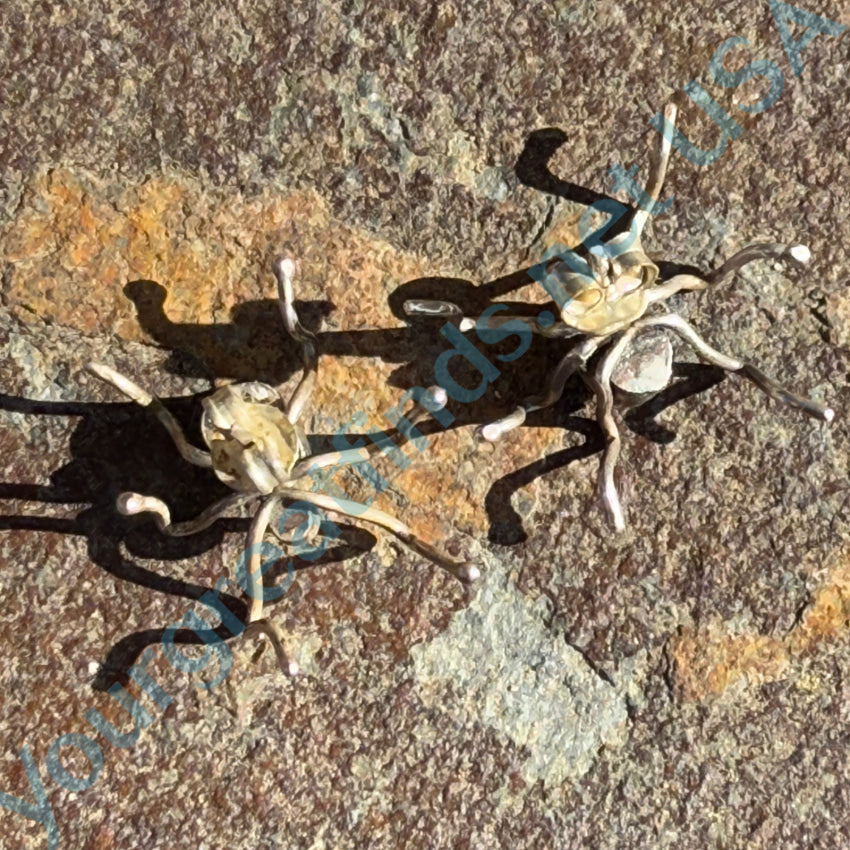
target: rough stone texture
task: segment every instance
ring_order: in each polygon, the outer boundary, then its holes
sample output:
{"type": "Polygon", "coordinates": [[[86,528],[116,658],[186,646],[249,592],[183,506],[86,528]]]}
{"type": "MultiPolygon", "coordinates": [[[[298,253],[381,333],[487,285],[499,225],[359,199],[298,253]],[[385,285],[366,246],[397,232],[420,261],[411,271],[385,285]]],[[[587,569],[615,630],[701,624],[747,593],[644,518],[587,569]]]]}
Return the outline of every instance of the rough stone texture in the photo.
{"type": "MultiPolygon", "coordinates": [[[[628,847],[825,848],[850,846],[850,569],[849,404],[850,134],[848,37],[817,36],[803,52],[805,72],[794,78],[766,3],[411,3],[395,8],[359,2],[124,5],[120,2],[56,5],[7,0],[0,15],[0,297],[0,500],[0,695],[0,791],[34,801],[18,750],[29,746],[58,825],[60,848],[628,847]],[[720,381],[678,348],[676,371],[697,394],[672,393],[653,419],[625,425],[620,478],[630,529],[610,539],[593,489],[601,440],[583,386],[571,382],[563,402],[492,448],[475,445],[470,426],[496,417],[541,385],[561,346],[539,340],[472,404],[451,406],[455,420],[403,471],[381,464],[393,486],[375,499],[428,538],[479,557],[487,575],[471,593],[385,537],[348,531],[322,564],[298,566],[295,584],[270,611],[289,637],[306,675],[286,681],[251,641],[232,640],[233,666],[179,674],[156,647],[147,669],[173,699],[165,710],[143,697],[152,722],[123,750],[96,734],[84,716],[93,708],[128,731],[128,717],[107,693],[129,666],[238,562],[246,521],[228,520],[193,538],[163,540],[151,523],[119,517],[116,494],[132,489],[166,498],[178,519],[193,516],[225,491],[208,472],[183,464],[156,421],[80,370],[88,359],[105,361],[161,395],[197,438],[197,394],[226,379],[295,380],[298,354],[281,329],[268,263],[284,244],[299,262],[297,285],[306,324],[321,330],[321,379],[306,425],[319,448],[359,410],[376,427],[407,387],[434,383],[434,363],[447,346],[435,326],[402,324],[399,306],[405,296],[443,296],[479,308],[559,242],[574,242],[582,205],[610,189],[609,164],[648,166],[649,118],[690,79],[698,79],[745,130],[713,165],[698,169],[674,154],[667,190],[675,205],[651,225],[645,244],[660,260],[709,267],[752,240],[801,240],[813,249],[809,271],[757,263],[717,290],[678,298],[675,305],[715,344],[836,408],[833,426],[815,425],[733,378],[720,381]],[[759,116],[733,109],[767,93],[766,79],[721,91],[707,72],[715,48],[732,35],[750,39],[725,62],[733,70],[758,55],[778,62],[786,80],[780,100],[759,116]],[[102,746],[105,767],[88,790],[66,791],[45,766],[52,742],[68,732],[86,732],[102,746]]],[[[44,827],[0,807],[0,849],[47,847],[44,827]]],[[[718,130],[685,98],[679,125],[703,148],[715,145],[718,130]]],[[[850,6],[833,1],[814,11],[850,25],[850,6]]],[[[91,766],[70,747],[61,762],[80,778],[91,766]]],[[[372,491],[361,473],[339,480],[365,499],[372,491]]],[[[512,351],[516,339],[480,348],[489,358],[512,351]]],[[[542,303],[544,293],[529,285],[511,297],[542,303]]]]}

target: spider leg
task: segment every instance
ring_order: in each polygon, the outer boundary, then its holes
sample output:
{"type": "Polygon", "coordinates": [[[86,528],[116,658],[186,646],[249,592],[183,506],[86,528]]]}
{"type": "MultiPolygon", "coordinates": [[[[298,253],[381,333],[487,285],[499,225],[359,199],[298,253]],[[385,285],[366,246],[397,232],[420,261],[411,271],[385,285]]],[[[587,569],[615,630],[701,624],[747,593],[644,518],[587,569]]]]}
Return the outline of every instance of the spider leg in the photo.
{"type": "Polygon", "coordinates": [[[132,492],[123,492],[116,498],[117,510],[126,517],[142,513],[152,513],[159,531],[169,536],[188,536],[202,531],[234,509],[248,503],[258,497],[259,493],[237,493],[226,496],[205,510],[194,519],[179,523],[172,523],[169,509],[163,501],[155,497],[147,496],[132,492]]]}
{"type": "Polygon", "coordinates": [[[253,519],[248,532],[246,550],[250,552],[247,568],[248,574],[248,593],[250,597],[250,610],[248,619],[249,623],[262,619],[264,600],[263,585],[261,568],[262,564],[262,555],[261,546],[275,508],[279,502],[278,494],[274,493],[265,498],[253,519]]]}
{"type": "Polygon", "coordinates": [[[647,291],[648,302],[663,301],[680,291],[705,289],[711,284],[720,283],[745,265],[760,259],[786,260],[802,265],[808,263],[810,256],[809,249],[802,245],[789,245],[782,243],[755,243],[740,250],[716,269],[708,274],[705,279],[694,275],[686,274],[677,275],[647,291]]]}
{"type": "Polygon", "coordinates": [[[194,446],[189,443],[179,423],[158,399],[132,381],[111,368],[102,364],[91,362],[84,367],[92,374],[113,386],[132,400],[151,411],[165,428],[171,437],[182,457],[189,462],[200,467],[211,468],[213,464],[209,453],[194,446]]]}
{"type": "Polygon", "coordinates": [[[299,671],[298,664],[286,653],[279,631],[269,619],[263,617],[264,597],[262,573],[262,556],[261,545],[275,509],[279,504],[279,496],[277,492],[266,497],[251,523],[247,538],[247,549],[250,553],[247,567],[249,596],[251,597],[246,636],[266,635],[273,647],[279,666],[285,675],[295,676],[299,671]]]}
{"type": "Polygon", "coordinates": [[[317,338],[313,333],[303,327],[294,308],[292,280],[295,268],[294,261],[288,257],[277,257],[273,264],[273,271],[277,281],[280,310],[286,330],[295,340],[301,344],[302,352],[303,375],[291,397],[285,411],[288,418],[294,425],[299,418],[314,389],[318,366],[317,338]]]}
{"type": "Polygon", "coordinates": [[[459,306],[452,302],[441,300],[410,299],[403,302],[403,311],[408,316],[421,316],[429,318],[463,318],[463,312],[459,306]]]}
{"type": "MultiPolygon", "coordinates": [[[[662,134],[658,149],[651,163],[646,191],[654,203],[658,201],[666,175],[672,148],[671,140],[662,134]]],[[[652,211],[642,208],[638,208],[635,212],[632,219],[632,230],[639,239],[652,211]]],[[[670,125],[675,123],[678,108],[672,103],[665,106],[664,115],[670,125]]]]}
{"type": "Polygon", "coordinates": [[[508,432],[522,425],[528,413],[551,406],[562,396],[566,382],[572,374],[585,365],[589,359],[603,341],[603,337],[588,337],[564,356],[552,374],[543,393],[526,399],[511,413],[500,419],[476,429],[476,436],[490,442],[498,440],[508,432]]]}
{"type": "Polygon", "coordinates": [[[811,399],[794,394],[770,378],[753,365],[721,353],[708,344],[685,319],[673,312],[660,316],[645,318],[639,322],[639,327],[660,326],[669,328],[679,335],[704,361],[728,371],[738,373],[752,382],[761,390],[775,400],[802,411],[811,417],[829,423],[834,417],[834,412],[831,408],[825,407],[811,399]]]}
{"type": "Polygon", "coordinates": [[[243,634],[247,637],[265,635],[269,640],[274,650],[279,667],[284,674],[290,676],[296,676],[300,671],[298,663],[288,655],[284,647],[279,631],[269,619],[262,619],[250,623],[243,634]]]}
{"type": "MultiPolygon", "coordinates": [[[[366,461],[378,454],[385,451],[387,445],[382,441],[381,443],[373,442],[366,446],[335,452],[329,452],[305,458],[294,466],[289,478],[294,481],[308,474],[310,470],[323,469],[332,466],[338,466],[354,464],[366,461]]],[[[415,402],[410,414],[405,417],[410,423],[409,427],[416,427],[433,412],[417,401],[415,402]]],[[[433,385],[428,391],[440,409],[447,403],[447,394],[443,388],[433,385]]],[[[386,435],[391,438],[397,435],[404,436],[399,429],[393,429],[386,435]]]]}
{"type": "Polygon", "coordinates": [[[649,303],[666,300],[678,292],[683,291],[692,291],[705,289],[708,285],[708,281],[694,275],[686,274],[680,274],[672,277],[661,284],[655,286],[646,292],[646,296],[649,303]]]}
{"type": "Polygon", "coordinates": [[[456,560],[444,554],[430,544],[417,537],[411,529],[399,520],[384,512],[377,509],[366,507],[352,500],[334,497],[320,493],[286,487],[282,487],[276,492],[283,497],[297,501],[308,501],[321,509],[341,513],[357,522],[376,525],[389,531],[413,550],[449,573],[463,583],[468,584],[477,580],[480,575],[479,568],[466,562],[456,560]]]}
{"type": "Polygon", "coordinates": [[[307,474],[310,469],[317,470],[339,465],[351,465],[366,461],[372,456],[372,446],[365,446],[361,448],[354,448],[341,451],[329,452],[311,456],[303,459],[294,466],[290,475],[291,480],[296,480],[307,474]]]}
{"type": "MultiPolygon", "coordinates": [[[[270,524],[269,529],[278,540],[290,546],[294,545],[296,541],[296,532],[309,522],[306,532],[302,536],[304,541],[311,544],[320,534],[321,519],[314,514],[300,512],[289,513],[288,520],[285,525],[278,525],[270,524]]],[[[295,554],[300,554],[296,549],[295,554]]]]}
{"type": "MultiPolygon", "coordinates": [[[[508,314],[491,315],[485,321],[485,328],[490,329],[499,328],[509,323],[520,323],[526,325],[531,332],[547,338],[563,339],[580,336],[582,332],[570,327],[562,321],[555,321],[550,310],[543,310],[537,317],[508,314]]],[[[465,317],[460,321],[459,329],[465,333],[480,327],[482,317],[474,318],[465,317]]]]}
{"type": "MultiPolygon", "coordinates": [[[[171,523],[169,508],[158,498],[127,492],[118,496],[117,503],[118,510],[125,515],[134,515],[140,513],[153,513],[158,529],[168,536],[186,536],[203,530],[232,509],[258,498],[259,493],[234,493],[220,500],[193,520],[181,523],[171,523]]],[[[265,634],[272,644],[281,670],[288,675],[297,675],[298,664],[287,656],[276,628],[270,621],[262,618],[263,597],[262,578],[257,579],[261,556],[260,548],[257,544],[252,551],[248,566],[251,607],[245,635],[265,634]]],[[[248,536],[249,544],[261,543],[277,498],[268,497],[253,520],[248,536]]]]}
{"type": "Polygon", "coordinates": [[[713,284],[719,283],[736,271],[753,261],[763,259],[782,260],[791,261],[802,266],[808,263],[811,257],[809,249],[802,245],[789,245],[782,243],[755,243],[740,250],[707,276],[707,282],[713,284]]]}
{"type": "MultiPolygon", "coordinates": [[[[484,321],[484,326],[489,329],[496,329],[510,322],[525,324],[531,332],[548,338],[567,338],[581,334],[560,321],[554,321],[550,311],[543,310],[537,317],[506,314],[490,315],[484,321]],[[547,322],[547,317],[553,321],[547,322]],[[544,314],[550,312],[549,317],[544,314]]],[[[459,307],[452,302],[431,300],[408,300],[404,302],[404,313],[413,316],[442,317],[458,319],[460,331],[466,333],[481,325],[482,317],[465,317],[459,307]]]]}
{"type": "Polygon", "coordinates": [[[608,351],[603,356],[596,368],[595,373],[588,373],[586,376],[596,395],[597,405],[597,420],[606,437],[606,445],[600,461],[599,476],[599,488],[602,501],[616,531],[621,533],[625,528],[625,521],[615,481],[615,470],[620,451],[621,441],[618,427],[614,418],[614,398],[611,381],[615,367],[638,330],[634,325],[622,334],[608,351]]]}

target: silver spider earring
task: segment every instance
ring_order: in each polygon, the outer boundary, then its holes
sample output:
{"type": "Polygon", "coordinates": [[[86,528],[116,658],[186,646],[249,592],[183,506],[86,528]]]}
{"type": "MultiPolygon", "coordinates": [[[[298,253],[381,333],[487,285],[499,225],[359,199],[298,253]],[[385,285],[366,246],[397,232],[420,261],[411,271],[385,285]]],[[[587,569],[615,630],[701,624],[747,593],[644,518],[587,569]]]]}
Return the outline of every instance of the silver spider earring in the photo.
{"type": "MultiPolygon", "coordinates": [[[[551,259],[544,270],[567,296],[560,310],[560,321],[554,321],[550,313],[535,317],[497,315],[486,319],[464,318],[460,309],[450,302],[410,300],[403,306],[408,315],[444,316],[459,319],[460,330],[469,331],[482,321],[484,327],[496,327],[508,321],[522,322],[534,333],[555,338],[577,338],[577,342],[554,369],[542,393],[525,399],[510,415],[477,429],[478,438],[494,442],[524,422],[528,413],[553,405],[562,396],[567,379],[578,371],[596,394],[597,420],[607,439],[598,471],[601,497],[615,530],[625,529],[625,520],[614,478],[621,440],[614,415],[614,386],[624,392],[656,393],[666,387],[672,377],[672,348],[666,336],[651,342],[638,336],[657,329],[674,331],[703,361],[746,378],[772,398],[797,409],[818,420],[830,423],[835,415],[831,409],[787,390],[747,361],[723,354],[708,344],[684,318],[671,311],[645,316],[649,308],[682,291],[701,290],[720,282],[750,262],[761,259],[786,260],[805,265],[811,256],[806,246],[761,242],[745,247],[704,278],[682,273],[658,284],[659,269],[642,249],[641,234],[651,212],[641,208],[633,214],[631,229],[606,243],[612,247],[632,239],[627,249],[615,256],[588,253],[586,271],[580,272],[559,257],[551,259]]],[[[662,137],[646,192],[657,203],[662,188],[671,151],[670,139],[662,137]]],[[[676,109],[671,103],[664,111],[670,125],[675,122],[676,109]]]]}
{"type": "MultiPolygon", "coordinates": [[[[318,367],[317,338],[302,326],[294,309],[292,283],[295,262],[288,258],[278,258],[273,265],[285,329],[301,346],[304,373],[287,404],[279,389],[257,381],[224,386],[202,401],[201,433],[209,451],[197,448],[188,441],[179,423],[159,400],[118,372],[102,364],[90,363],[86,369],[153,413],[169,434],[183,458],[194,465],[211,468],[219,479],[236,491],[209,507],[193,520],[173,524],[167,505],[160,499],[135,493],[121,493],[116,506],[123,515],[151,513],[161,533],[179,537],[199,532],[237,508],[259,502],[247,536],[247,588],[251,597],[246,634],[266,634],[274,647],[280,666],[286,674],[296,674],[298,666],[286,653],[275,625],[264,616],[261,545],[269,528],[280,539],[291,543],[291,534],[272,525],[273,514],[287,503],[306,503],[319,509],[387,530],[415,551],[466,584],[477,580],[480,571],[474,565],[451,558],[417,536],[405,524],[382,511],[345,499],[294,486],[298,481],[319,470],[366,461],[383,451],[377,443],[344,451],[310,455],[304,432],[298,423],[314,387],[318,367]]],[[[430,413],[419,403],[406,418],[414,426],[430,413]]],[[[445,404],[446,393],[435,387],[430,393],[439,405],[445,404]]]]}

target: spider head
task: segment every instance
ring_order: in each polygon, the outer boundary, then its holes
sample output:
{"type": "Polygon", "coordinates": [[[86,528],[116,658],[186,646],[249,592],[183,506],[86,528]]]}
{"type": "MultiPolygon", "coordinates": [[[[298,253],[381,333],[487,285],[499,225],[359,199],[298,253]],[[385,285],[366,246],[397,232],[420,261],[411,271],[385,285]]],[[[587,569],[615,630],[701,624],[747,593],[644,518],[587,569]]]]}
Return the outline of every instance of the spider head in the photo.
{"type": "Polygon", "coordinates": [[[589,254],[587,260],[588,271],[580,272],[560,260],[548,273],[554,275],[568,296],[561,309],[561,317],[565,324],[586,334],[603,336],[624,329],[642,316],[648,307],[647,291],[654,285],[659,273],[658,267],[639,249],[611,257],[589,254]]]}
{"type": "Polygon", "coordinates": [[[306,454],[306,440],[300,428],[292,423],[278,406],[281,398],[273,387],[257,382],[224,386],[202,402],[203,408],[201,427],[203,437],[210,450],[215,474],[227,485],[238,491],[270,493],[278,486],[289,481],[291,471],[296,462],[306,454]]]}

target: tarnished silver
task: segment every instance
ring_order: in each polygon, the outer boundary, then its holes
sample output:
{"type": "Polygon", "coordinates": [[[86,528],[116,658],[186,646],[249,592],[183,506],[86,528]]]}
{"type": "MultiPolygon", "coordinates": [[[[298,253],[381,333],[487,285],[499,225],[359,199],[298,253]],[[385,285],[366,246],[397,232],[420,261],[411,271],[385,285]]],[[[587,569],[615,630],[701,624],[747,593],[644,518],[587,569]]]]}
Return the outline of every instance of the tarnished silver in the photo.
{"type": "MultiPolygon", "coordinates": [[[[550,376],[543,392],[528,398],[504,418],[477,428],[478,438],[493,442],[524,423],[528,413],[553,405],[561,396],[568,378],[578,371],[596,394],[598,420],[607,440],[598,471],[601,497],[615,530],[624,530],[625,520],[613,476],[620,448],[619,430],[614,418],[614,386],[633,399],[664,389],[670,380],[672,352],[668,341],[657,342],[657,330],[671,330],[694,350],[703,361],[746,378],[772,398],[828,424],[834,417],[832,409],[786,390],[753,365],[715,350],[678,314],[670,312],[647,316],[648,311],[678,292],[701,290],[723,281],[749,262],[762,259],[781,260],[805,266],[811,256],[806,246],[775,243],[758,243],[745,247],[705,277],[681,273],[659,283],[659,268],[643,250],[641,237],[652,208],[649,204],[633,213],[630,229],[606,242],[604,247],[622,245],[630,239],[628,249],[616,257],[589,252],[586,268],[580,271],[559,257],[551,259],[544,269],[567,295],[557,322],[545,311],[537,318],[500,314],[486,319],[465,317],[454,303],[435,301],[409,301],[404,305],[408,315],[438,315],[459,321],[460,330],[467,331],[481,323],[492,328],[511,320],[524,323],[532,332],[548,337],[577,339],[550,376]],[[653,333],[653,338],[645,343],[643,333],[653,333]]],[[[652,167],[646,192],[654,205],[659,199],[671,151],[670,139],[662,136],[652,167]]],[[[665,110],[668,127],[675,123],[677,109],[671,104],[665,110]]]]}
{"type": "MultiPolygon", "coordinates": [[[[237,492],[216,502],[193,520],[173,524],[168,506],[159,498],[124,492],[117,499],[117,509],[124,515],[151,513],[161,533],[172,536],[196,534],[235,509],[259,502],[247,536],[249,607],[246,634],[265,634],[270,639],[282,670],[291,676],[298,672],[297,664],[285,650],[277,628],[264,615],[261,544],[269,528],[281,541],[292,542],[286,529],[275,529],[271,519],[287,503],[304,502],[353,522],[382,527],[463,583],[471,583],[480,576],[477,566],[451,558],[415,535],[404,523],[381,511],[344,498],[338,498],[293,486],[316,470],[367,461],[383,450],[378,443],[348,450],[312,455],[299,421],[315,384],[318,366],[316,337],[301,325],[293,305],[292,279],[295,267],[292,259],[280,257],[273,264],[282,316],[287,331],[302,347],[303,375],[288,402],[284,402],[280,389],[257,381],[224,386],[202,401],[201,431],[208,452],[190,444],[177,421],[158,399],[112,368],[95,362],[87,365],[89,371],[153,413],[168,432],[183,458],[194,465],[211,468],[218,478],[237,492]]],[[[405,418],[414,426],[447,402],[444,390],[434,386],[429,393],[438,407],[430,411],[419,402],[405,418]]]]}

